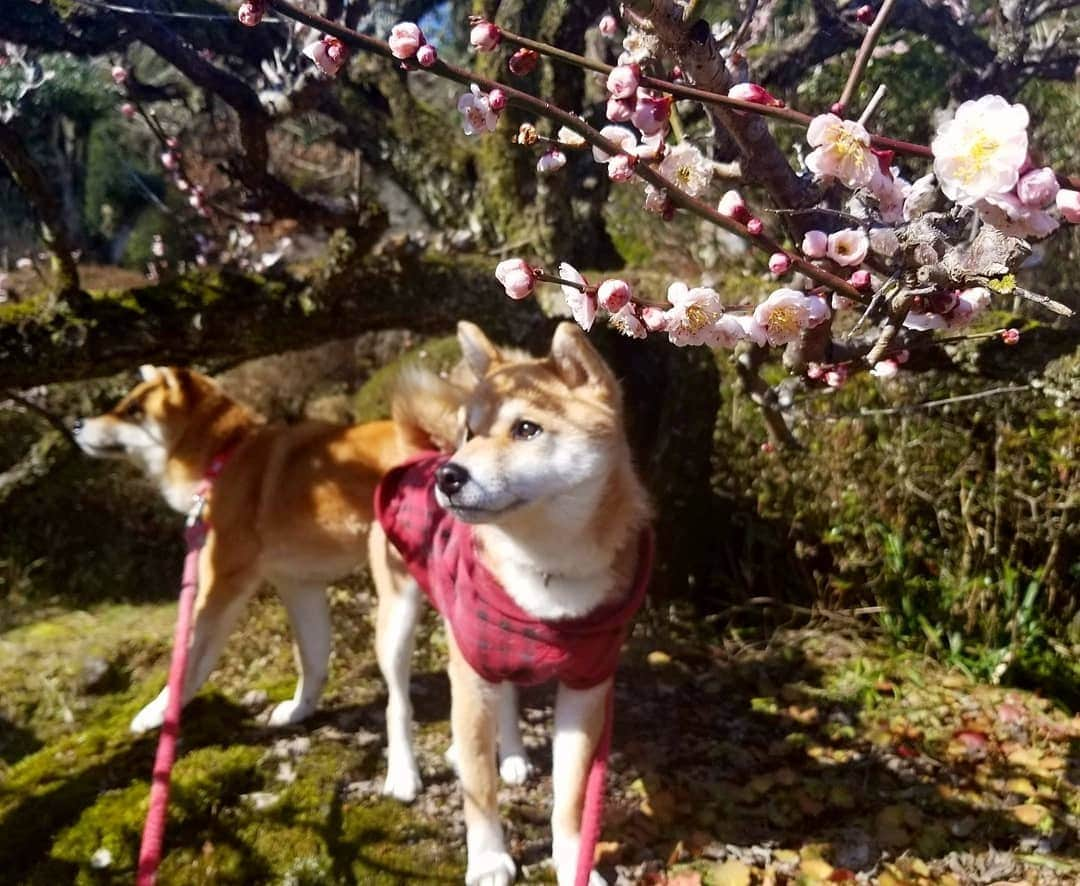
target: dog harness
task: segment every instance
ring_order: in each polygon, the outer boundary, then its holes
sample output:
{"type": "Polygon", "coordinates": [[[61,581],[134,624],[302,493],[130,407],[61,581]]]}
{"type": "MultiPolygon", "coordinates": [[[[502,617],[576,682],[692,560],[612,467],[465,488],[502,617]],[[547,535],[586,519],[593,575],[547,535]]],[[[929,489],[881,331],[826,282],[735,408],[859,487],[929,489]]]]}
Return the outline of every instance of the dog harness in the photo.
{"type": "Polygon", "coordinates": [[[629,624],[643,601],[651,569],[653,543],[652,530],[644,529],[639,538],[637,564],[632,586],[624,597],[579,619],[543,621],[523,611],[478,558],[471,525],[459,521],[437,504],[435,496],[435,471],[450,459],[446,454],[425,452],[388,472],[375,492],[375,513],[388,537],[431,602],[448,623],[461,652],[472,668],[488,682],[510,681],[519,685],[533,685],[556,678],[574,690],[592,687],[613,676],[629,624]]]}

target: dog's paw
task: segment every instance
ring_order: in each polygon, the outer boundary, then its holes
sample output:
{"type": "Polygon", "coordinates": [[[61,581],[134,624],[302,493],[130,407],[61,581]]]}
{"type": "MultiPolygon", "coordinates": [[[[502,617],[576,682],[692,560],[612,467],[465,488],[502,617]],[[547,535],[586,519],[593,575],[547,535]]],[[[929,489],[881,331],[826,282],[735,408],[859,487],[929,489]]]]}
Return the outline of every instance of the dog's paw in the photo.
{"type": "Polygon", "coordinates": [[[501,851],[487,850],[469,857],[465,880],[466,886],[508,886],[513,882],[516,871],[515,863],[508,853],[501,851]]]}
{"type": "Polygon", "coordinates": [[[517,786],[525,784],[531,773],[531,766],[525,754],[511,754],[501,759],[499,768],[501,779],[505,784],[517,786]]]}
{"type": "Polygon", "coordinates": [[[458,765],[458,758],[456,745],[450,744],[444,754],[444,759],[446,762],[456,774],[459,774],[458,765]]]}
{"type": "Polygon", "coordinates": [[[138,712],[131,722],[129,728],[132,733],[141,734],[159,728],[162,724],[167,703],[167,693],[164,692],[138,712]]]}
{"type": "Polygon", "coordinates": [[[300,723],[314,712],[311,707],[291,699],[275,705],[268,722],[270,726],[277,727],[300,723]]]}
{"type": "Polygon", "coordinates": [[[382,792],[384,796],[389,796],[403,803],[411,803],[416,797],[422,788],[422,781],[415,763],[389,765],[382,792]]]}

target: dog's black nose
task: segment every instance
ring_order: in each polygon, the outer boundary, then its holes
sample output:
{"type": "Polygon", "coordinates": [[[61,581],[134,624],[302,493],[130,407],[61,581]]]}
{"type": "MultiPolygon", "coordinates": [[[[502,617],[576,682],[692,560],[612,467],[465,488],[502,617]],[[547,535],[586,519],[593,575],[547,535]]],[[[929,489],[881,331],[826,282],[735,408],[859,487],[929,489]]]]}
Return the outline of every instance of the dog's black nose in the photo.
{"type": "Polygon", "coordinates": [[[436,478],[438,489],[448,496],[455,494],[467,483],[470,478],[468,471],[463,467],[453,462],[448,462],[438,468],[436,472],[436,478]]]}
{"type": "Polygon", "coordinates": [[[72,426],[72,433],[76,434],[80,433],[83,427],[84,423],[82,419],[77,419],[72,426]]]}

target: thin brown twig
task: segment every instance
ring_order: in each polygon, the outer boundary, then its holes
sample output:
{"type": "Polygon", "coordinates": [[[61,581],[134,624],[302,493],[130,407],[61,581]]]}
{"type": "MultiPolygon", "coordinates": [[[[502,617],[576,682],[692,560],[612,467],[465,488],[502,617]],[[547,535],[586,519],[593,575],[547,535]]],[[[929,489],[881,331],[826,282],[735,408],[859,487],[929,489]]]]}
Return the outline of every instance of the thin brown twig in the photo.
{"type": "Polygon", "coordinates": [[[834,112],[842,116],[844,110],[851,101],[866,69],[870,62],[873,51],[879,40],[887,20],[897,0],[884,0],[867,32],[859,49],[854,63],[834,112]]]}

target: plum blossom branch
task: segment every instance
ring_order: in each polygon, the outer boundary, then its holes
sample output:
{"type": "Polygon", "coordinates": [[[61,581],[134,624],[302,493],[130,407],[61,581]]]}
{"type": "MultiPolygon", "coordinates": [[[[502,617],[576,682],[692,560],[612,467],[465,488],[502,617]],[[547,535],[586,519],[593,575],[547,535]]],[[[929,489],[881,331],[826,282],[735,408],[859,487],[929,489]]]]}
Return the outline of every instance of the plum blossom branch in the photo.
{"type": "Polygon", "coordinates": [[[872,53],[878,42],[887,20],[897,0],[884,0],[865,36],[859,49],[838,102],[833,108],[834,113],[842,114],[851,101],[870,61],[872,53]]]}

